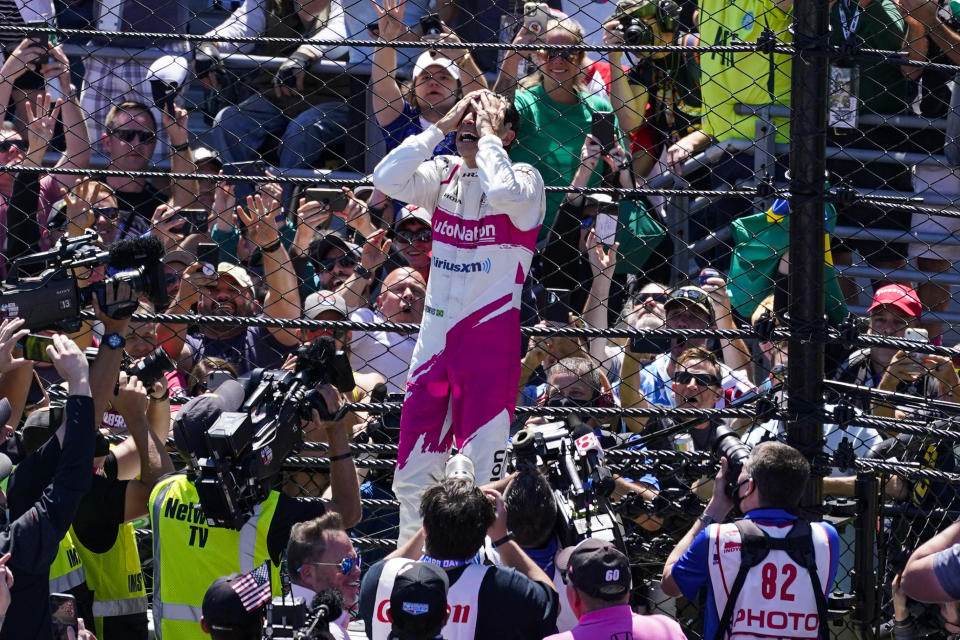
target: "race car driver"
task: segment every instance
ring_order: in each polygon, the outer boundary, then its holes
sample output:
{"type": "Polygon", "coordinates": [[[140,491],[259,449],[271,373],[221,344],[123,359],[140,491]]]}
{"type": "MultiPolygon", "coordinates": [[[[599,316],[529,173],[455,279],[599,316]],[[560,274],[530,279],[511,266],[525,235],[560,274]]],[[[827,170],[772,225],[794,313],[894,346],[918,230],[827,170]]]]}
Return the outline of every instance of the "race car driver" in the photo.
{"type": "Polygon", "coordinates": [[[431,271],[421,328],[412,359],[402,413],[398,460],[393,487],[400,504],[400,543],[411,537],[419,527],[420,492],[441,474],[448,452],[454,444],[474,462],[478,485],[500,477],[520,372],[520,294],[534,254],[537,234],[545,212],[544,184],[538,171],[528,164],[512,164],[506,150],[515,138],[519,117],[511,102],[489,91],[471,92],[433,126],[405,140],[379,163],[374,172],[374,186],[391,197],[432,211],[433,241],[431,271]],[[459,156],[440,156],[424,161],[449,131],[455,131],[459,156]]]}

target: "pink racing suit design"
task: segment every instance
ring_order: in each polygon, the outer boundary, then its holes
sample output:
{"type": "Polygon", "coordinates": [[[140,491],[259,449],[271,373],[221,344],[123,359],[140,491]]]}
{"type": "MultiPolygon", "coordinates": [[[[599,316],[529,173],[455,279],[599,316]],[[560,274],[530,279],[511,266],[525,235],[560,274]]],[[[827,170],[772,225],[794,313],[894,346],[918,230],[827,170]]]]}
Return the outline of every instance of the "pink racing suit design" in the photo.
{"type": "Polygon", "coordinates": [[[478,140],[477,169],[470,169],[459,156],[439,156],[425,162],[444,135],[434,126],[420,134],[408,138],[381,161],[374,171],[374,185],[386,195],[433,211],[432,260],[422,323],[410,367],[402,414],[398,459],[393,488],[400,503],[400,541],[409,539],[420,526],[419,505],[421,492],[443,473],[443,465],[453,444],[474,461],[478,485],[500,477],[520,376],[520,293],[534,254],[537,235],[545,213],[544,183],[536,169],[526,164],[512,164],[498,137],[488,134],[478,140]]]}

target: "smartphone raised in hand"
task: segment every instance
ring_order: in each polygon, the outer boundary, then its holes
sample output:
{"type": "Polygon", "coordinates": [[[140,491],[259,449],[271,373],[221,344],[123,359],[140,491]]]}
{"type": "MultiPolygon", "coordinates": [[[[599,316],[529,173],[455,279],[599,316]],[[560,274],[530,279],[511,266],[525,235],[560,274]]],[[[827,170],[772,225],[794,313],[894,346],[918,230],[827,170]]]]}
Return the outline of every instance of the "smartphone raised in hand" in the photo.
{"type": "Polygon", "coordinates": [[[591,133],[597,140],[601,144],[604,154],[607,154],[615,147],[617,138],[615,116],[613,112],[599,111],[592,113],[591,133]]]}
{"type": "Polygon", "coordinates": [[[180,210],[175,217],[185,220],[184,224],[173,229],[174,232],[186,235],[197,233],[207,233],[209,229],[208,219],[209,215],[206,209],[190,209],[186,208],[180,210]]]}
{"type": "Polygon", "coordinates": [[[423,36],[440,36],[443,32],[443,23],[440,17],[437,13],[428,13],[420,18],[420,24],[423,36]]]}
{"type": "Polygon", "coordinates": [[[55,593],[49,595],[49,602],[54,640],[75,640],[78,636],[78,621],[76,599],[71,594],[55,593]]]}
{"type": "Polygon", "coordinates": [[[349,200],[347,194],[340,189],[328,188],[310,188],[305,191],[303,196],[306,200],[328,205],[331,211],[343,211],[347,206],[349,200]]]}
{"type": "Polygon", "coordinates": [[[21,342],[23,355],[24,359],[41,362],[52,362],[46,351],[47,346],[53,345],[53,338],[47,336],[36,334],[29,334],[23,338],[21,342]]]}

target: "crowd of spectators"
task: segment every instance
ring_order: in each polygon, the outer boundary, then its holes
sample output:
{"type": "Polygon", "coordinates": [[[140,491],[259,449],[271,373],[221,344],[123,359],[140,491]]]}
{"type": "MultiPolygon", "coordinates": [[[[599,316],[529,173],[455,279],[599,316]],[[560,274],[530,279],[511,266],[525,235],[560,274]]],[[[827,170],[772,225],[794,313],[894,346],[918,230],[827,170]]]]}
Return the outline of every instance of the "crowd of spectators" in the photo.
{"type": "MultiPolygon", "coordinates": [[[[206,39],[191,47],[178,36],[196,28],[188,0],[11,3],[0,1],[5,26],[56,24],[95,32],[59,43],[58,34],[7,32],[0,75],[0,166],[0,275],[13,279],[40,273],[13,262],[92,231],[100,246],[149,237],[160,239],[167,306],[131,299],[140,314],[187,314],[194,322],[116,318],[97,308],[68,335],[42,327],[53,342],[43,358],[25,359],[23,322],[4,306],[0,336],[0,477],[7,479],[0,556],[0,638],[49,637],[48,592],[74,596],[80,638],[258,637],[259,617],[231,594],[262,571],[276,596],[288,580],[294,598],[338,592],[344,607],[328,633],[342,639],[359,620],[369,636],[480,638],[713,637],[726,614],[716,581],[736,576],[736,568],[711,569],[708,546],[746,534],[726,520],[734,506],[766,534],[793,526],[809,471],[786,443],[788,347],[780,337],[745,339],[710,331],[786,327],[787,242],[788,207],[722,194],[687,215],[662,196],[637,194],[636,187],[668,183],[721,191],[785,179],[789,120],[762,108],[790,107],[791,55],[780,50],[678,52],[673,45],[720,46],[769,38],[791,43],[792,0],[622,0],[603,9],[575,0],[520,7],[495,3],[343,0],[244,0],[204,13],[206,39]],[[658,558],[640,570],[625,546],[581,535],[575,546],[555,527],[566,509],[545,471],[527,463],[506,473],[511,440],[496,444],[492,470],[474,454],[478,485],[434,477],[419,463],[399,489],[373,452],[354,460],[350,444],[397,444],[397,416],[364,404],[410,399],[420,412],[402,423],[420,434],[432,420],[445,442],[473,454],[479,430],[497,421],[545,437],[568,415],[594,433],[604,448],[710,453],[729,427],[754,451],[736,482],[711,468],[678,471],[647,462],[616,469],[610,499],[661,506],[623,517],[627,537],[658,558]],[[245,384],[262,370],[298,371],[304,348],[330,342],[353,366],[353,387],[318,386],[320,409],[293,419],[306,444],[303,469],[283,470],[252,514],[234,528],[209,525],[200,509],[202,489],[187,462],[217,457],[205,435],[221,414],[244,411],[245,384]],[[456,276],[502,275],[509,249],[519,252],[498,294],[457,340],[457,381],[437,378],[447,361],[423,347],[462,312],[456,276]],[[405,510],[396,550],[367,568],[351,535],[398,538],[398,518],[363,504],[362,498],[398,500],[405,510]],[[322,189],[324,172],[373,167],[380,144],[390,156],[373,172],[373,187],[322,189]],[[503,308],[527,327],[559,330],[543,338],[476,330],[503,308]],[[170,371],[147,386],[128,367],[160,353],[171,359],[170,371]],[[755,405],[755,391],[770,405],[750,418],[729,419],[704,411],[755,405]],[[727,227],[752,215],[750,239],[723,241],[727,227]],[[745,253],[760,244],[770,268],[758,279],[745,253]],[[700,241],[706,248],[678,270],[673,253],[700,241]],[[563,329],[636,329],[631,339],[563,329]],[[464,41],[522,44],[497,54],[464,41]],[[621,416],[591,414],[590,407],[650,410],[621,416]],[[623,52],[629,44],[663,45],[663,52],[623,52]],[[502,232],[490,254],[466,253],[502,232]],[[708,162],[699,153],[718,144],[723,150],[708,162]],[[656,329],[680,330],[668,338],[645,336],[656,329]],[[342,44],[347,38],[377,41],[368,47],[342,44]],[[476,410],[502,402],[494,417],[476,410]],[[530,418],[513,407],[544,409],[530,418]]],[[[831,102],[829,182],[872,195],[915,194],[934,206],[957,197],[954,81],[944,67],[900,65],[859,49],[908,50],[912,62],[960,63],[960,20],[951,4],[925,0],[839,0],[830,6],[831,41],[843,54],[830,67],[831,102]],[[918,116],[948,124],[912,132],[892,116],[918,116]]],[[[826,497],[859,497],[857,459],[898,460],[915,468],[955,473],[959,466],[953,440],[898,433],[895,424],[934,425],[958,412],[960,379],[952,359],[880,343],[828,354],[823,447],[832,457],[815,469],[826,497]]],[[[922,276],[954,268],[956,218],[889,201],[853,202],[828,210],[828,280],[858,256],[876,272],[866,293],[840,271],[837,309],[870,299],[864,317],[847,319],[869,336],[942,342],[951,281],[922,276]]],[[[926,606],[957,597],[955,527],[945,529],[960,500],[951,480],[907,473],[882,476],[886,510],[877,547],[883,615],[899,639],[955,630],[958,608],[926,606]]],[[[806,565],[778,547],[775,570],[816,573],[812,591],[851,587],[855,532],[816,523],[810,535],[818,549],[806,565]]],[[[789,615],[823,615],[820,596],[802,595],[789,615]]],[[[110,275],[99,267],[73,274],[85,287],[110,275]]],[[[732,621],[731,633],[759,634],[747,614],[732,621]]],[[[425,434],[418,453],[446,459],[449,447],[431,450],[425,434]]],[[[769,578],[750,573],[745,592],[769,578]]]]}

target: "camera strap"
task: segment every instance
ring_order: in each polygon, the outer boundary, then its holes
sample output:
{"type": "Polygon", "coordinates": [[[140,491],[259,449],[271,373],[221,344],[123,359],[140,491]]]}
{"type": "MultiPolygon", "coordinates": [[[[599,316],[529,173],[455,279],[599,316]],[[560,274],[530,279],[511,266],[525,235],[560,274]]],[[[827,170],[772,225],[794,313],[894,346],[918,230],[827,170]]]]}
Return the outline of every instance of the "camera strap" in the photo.
{"type": "Polygon", "coordinates": [[[810,522],[801,518],[796,521],[788,534],[783,538],[771,538],[751,520],[743,519],[733,523],[737,528],[741,538],[740,565],[713,640],[723,640],[730,625],[736,604],[750,569],[760,564],[766,557],[770,550],[786,551],[792,560],[808,571],[813,588],[819,619],[819,632],[821,640],[829,640],[829,626],[827,622],[827,602],[817,570],[816,553],[814,546],[810,522]]]}

